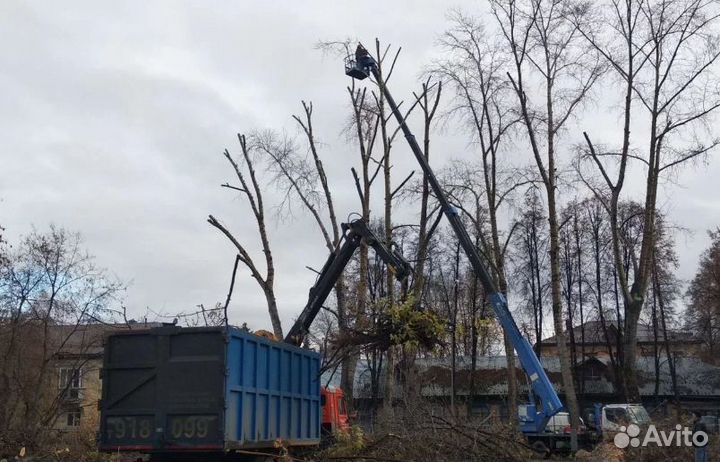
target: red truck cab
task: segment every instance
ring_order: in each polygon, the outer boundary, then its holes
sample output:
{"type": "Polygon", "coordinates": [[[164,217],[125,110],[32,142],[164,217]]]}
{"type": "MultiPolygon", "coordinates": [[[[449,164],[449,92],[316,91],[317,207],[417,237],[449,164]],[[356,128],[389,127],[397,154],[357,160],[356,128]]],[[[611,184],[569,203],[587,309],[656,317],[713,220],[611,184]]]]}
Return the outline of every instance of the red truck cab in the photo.
{"type": "Polygon", "coordinates": [[[341,389],[334,387],[321,387],[321,396],[322,418],[321,424],[323,434],[330,435],[340,432],[344,433],[349,431],[350,427],[348,412],[344,397],[344,393],[341,389]]]}

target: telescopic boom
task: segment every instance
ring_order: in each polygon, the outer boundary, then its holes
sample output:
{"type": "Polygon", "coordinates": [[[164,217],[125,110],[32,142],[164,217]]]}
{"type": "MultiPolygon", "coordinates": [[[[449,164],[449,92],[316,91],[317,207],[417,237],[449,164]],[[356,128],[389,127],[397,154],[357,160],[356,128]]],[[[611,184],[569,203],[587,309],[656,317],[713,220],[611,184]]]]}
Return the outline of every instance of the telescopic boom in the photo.
{"type": "MultiPolygon", "coordinates": [[[[484,264],[460,217],[457,209],[449,201],[426,159],[414,136],[407,125],[404,118],[386,85],[380,84],[379,86],[408,143],[423,171],[443,211],[455,233],[476,275],[482,284],[498,320],[508,334],[522,365],[530,380],[532,391],[541,401],[542,407],[523,424],[525,430],[542,431],[550,418],[561,410],[563,406],[558,396],[531,345],[522,335],[508,308],[506,298],[500,291],[484,264]]],[[[354,59],[350,57],[346,62],[345,71],[348,76],[361,80],[372,75],[377,83],[382,81],[376,60],[359,43],[354,59]]]]}

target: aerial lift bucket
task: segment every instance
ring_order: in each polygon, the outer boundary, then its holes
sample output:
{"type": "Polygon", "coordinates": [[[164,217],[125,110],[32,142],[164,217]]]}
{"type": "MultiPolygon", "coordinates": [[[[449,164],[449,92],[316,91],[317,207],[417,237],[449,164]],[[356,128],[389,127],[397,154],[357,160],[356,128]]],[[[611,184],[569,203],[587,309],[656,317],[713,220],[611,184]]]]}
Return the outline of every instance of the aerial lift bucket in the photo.
{"type": "Polygon", "coordinates": [[[370,74],[370,67],[374,62],[365,48],[359,44],[354,55],[348,55],[345,60],[345,74],[353,78],[360,80],[367,78],[370,74]]]}
{"type": "Polygon", "coordinates": [[[354,58],[353,56],[348,56],[345,60],[345,74],[353,78],[360,80],[367,78],[369,74],[367,68],[361,67],[354,58]]]}

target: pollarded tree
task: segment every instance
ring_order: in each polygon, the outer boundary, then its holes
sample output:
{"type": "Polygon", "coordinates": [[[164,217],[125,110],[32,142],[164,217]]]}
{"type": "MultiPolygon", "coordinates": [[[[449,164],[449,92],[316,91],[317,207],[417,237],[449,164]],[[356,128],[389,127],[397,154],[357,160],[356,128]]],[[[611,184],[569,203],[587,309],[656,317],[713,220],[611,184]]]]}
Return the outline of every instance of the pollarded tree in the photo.
{"type": "MultiPolygon", "coordinates": [[[[313,103],[302,101],[304,115],[292,115],[295,121],[301,129],[304,136],[307,149],[303,150],[295,139],[287,134],[272,130],[256,131],[252,136],[253,143],[262,158],[266,160],[267,169],[273,176],[273,181],[283,193],[283,200],[280,205],[280,210],[286,210],[291,214],[296,201],[311,215],[321,234],[323,243],[329,252],[334,252],[339,245],[342,235],[340,223],[335,212],[335,206],[330,185],[319,150],[313,123],[313,103]]],[[[346,293],[345,278],[342,274],[335,283],[336,307],[334,313],[337,317],[342,335],[346,326],[346,293]]]]}
{"type": "Polygon", "coordinates": [[[221,186],[238,192],[246,198],[256,223],[264,257],[265,269],[264,274],[244,244],[223,224],[212,215],[208,215],[208,223],[222,232],[235,247],[240,260],[250,271],[251,275],[262,289],[265,296],[274,334],[278,338],[283,338],[283,333],[280,318],[278,312],[277,301],[274,290],[275,268],[266,225],[266,216],[262,190],[256,174],[253,152],[258,148],[247,141],[245,135],[238,134],[241,151],[241,157],[238,162],[226,149],[223,154],[231,166],[239,184],[233,185],[226,183],[221,186]]]}

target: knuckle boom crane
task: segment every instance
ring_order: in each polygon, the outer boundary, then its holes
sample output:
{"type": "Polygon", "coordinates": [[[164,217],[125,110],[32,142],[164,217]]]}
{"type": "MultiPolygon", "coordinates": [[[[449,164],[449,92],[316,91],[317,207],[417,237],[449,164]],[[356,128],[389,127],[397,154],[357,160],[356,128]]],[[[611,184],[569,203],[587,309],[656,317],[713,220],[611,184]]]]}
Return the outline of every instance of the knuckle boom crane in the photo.
{"type": "MultiPolygon", "coordinates": [[[[335,250],[331,253],[319,274],[316,282],[310,290],[307,304],[287,334],[283,341],[294,346],[301,346],[309,331],[310,326],[347,265],[355,252],[363,242],[374,249],[377,254],[386,264],[397,280],[404,281],[412,272],[412,266],[390,245],[386,246],[372,231],[363,219],[357,219],[341,225],[343,230],[343,238],[335,250]]],[[[330,389],[323,387],[321,391],[324,403],[322,407],[322,425],[324,433],[343,432],[349,429],[348,416],[344,401],[344,392],[338,388],[330,389]]]]}
{"type": "MultiPolygon", "coordinates": [[[[499,322],[508,334],[531,384],[530,405],[526,407],[527,414],[521,417],[521,430],[525,433],[542,433],[551,417],[561,411],[563,406],[554,388],[529,342],[521,333],[509,310],[505,296],[501,293],[482,260],[460,217],[458,210],[449,201],[393,98],[385,84],[379,86],[411,149],[422,169],[445,215],[456,235],[476,275],[481,282],[499,322]],[[541,407],[536,407],[533,393],[540,401],[541,407]]],[[[360,43],[354,57],[347,57],[345,68],[346,75],[359,80],[372,76],[376,82],[381,83],[381,77],[377,62],[360,43]]]]}
{"type": "Polygon", "coordinates": [[[296,321],[287,334],[284,341],[297,346],[301,345],[308,332],[311,325],[341,274],[351,259],[354,253],[363,241],[374,249],[377,254],[387,265],[399,281],[406,279],[412,272],[412,267],[398,252],[387,246],[376,236],[362,219],[358,219],[342,224],[343,236],[341,243],[335,251],[331,253],[323,267],[314,286],[310,289],[308,302],[296,321]]]}

